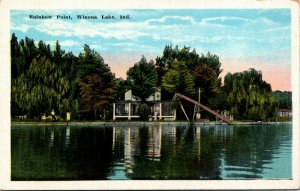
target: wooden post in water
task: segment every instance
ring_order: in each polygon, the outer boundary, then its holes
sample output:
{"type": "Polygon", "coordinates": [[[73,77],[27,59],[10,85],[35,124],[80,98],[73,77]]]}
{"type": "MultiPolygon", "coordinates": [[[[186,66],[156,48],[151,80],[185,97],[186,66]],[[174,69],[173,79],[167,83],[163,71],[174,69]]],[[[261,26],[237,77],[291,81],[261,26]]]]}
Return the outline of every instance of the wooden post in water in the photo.
{"type": "Polygon", "coordinates": [[[194,121],[196,116],[196,107],[198,106],[194,105],[194,109],[192,121],[194,121]]]}
{"type": "Polygon", "coordinates": [[[162,118],[162,103],[160,101],[159,106],[159,119],[161,122],[162,118]]]}
{"type": "Polygon", "coordinates": [[[115,110],[116,106],[114,102],[113,104],[113,120],[115,120],[116,119],[115,114],[115,110]]]}
{"type": "Polygon", "coordinates": [[[188,121],[190,121],[181,103],[180,101],[180,104],[181,108],[184,113],[186,118],[187,118],[188,121]]]}
{"type": "MultiPolygon", "coordinates": [[[[200,115],[200,110],[199,106],[195,104],[194,107],[193,120],[193,122],[196,117],[198,112],[200,115]]],[[[198,89],[198,101],[200,105],[201,92],[200,88],[200,86],[198,89]]]]}
{"type": "Polygon", "coordinates": [[[131,120],[131,103],[129,101],[128,106],[128,120],[131,120]]]}

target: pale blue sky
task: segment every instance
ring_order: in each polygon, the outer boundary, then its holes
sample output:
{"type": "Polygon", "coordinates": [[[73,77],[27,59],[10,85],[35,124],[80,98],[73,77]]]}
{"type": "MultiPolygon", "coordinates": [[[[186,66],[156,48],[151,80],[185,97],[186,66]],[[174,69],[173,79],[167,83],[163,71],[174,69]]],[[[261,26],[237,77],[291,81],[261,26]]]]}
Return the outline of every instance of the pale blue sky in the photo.
{"type": "MultiPolygon", "coordinates": [[[[127,69],[140,59],[141,55],[145,55],[147,59],[153,59],[161,55],[166,44],[179,45],[179,49],[185,45],[196,49],[197,53],[207,53],[208,51],[219,56],[224,68],[225,72],[234,72],[237,68],[233,69],[233,62],[240,61],[240,65],[248,65],[250,66],[237,67],[241,69],[258,65],[263,67],[257,69],[265,70],[276,67],[290,73],[291,63],[291,14],[289,9],[227,9],[222,10],[218,9],[212,10],[200,9],[186,10],[164,10],[41,10],[11,10],[11,33],[15,33],[19,39],[26,36],[34,39],[37,43],[40,39],[52,46],[57,39],[64,50],[71,51],[76,55],[82,50],[84,44],[88,44],[101,54],[115,72],[117,76],[124,76],[127,69]],[[45,20],[39,20],[29,19],[29,14],[50,15],[54,17],[58,14],[71,15],[72,20],[59,20],[55,19],[45,20]],[[97,15],[99,19],[103,15],[114,15],[117,19],[113,20],[78,20],[76,15],[80,14],[89,15],[97,15]],[[130,14],[130,20],[119,20],[119,14],[125,15],[130,14]],[[125,72],[120,71],[120,65],[123,67],[125,72]]],[[[279,87],[274,89],[283,89],[279,87]]]]}

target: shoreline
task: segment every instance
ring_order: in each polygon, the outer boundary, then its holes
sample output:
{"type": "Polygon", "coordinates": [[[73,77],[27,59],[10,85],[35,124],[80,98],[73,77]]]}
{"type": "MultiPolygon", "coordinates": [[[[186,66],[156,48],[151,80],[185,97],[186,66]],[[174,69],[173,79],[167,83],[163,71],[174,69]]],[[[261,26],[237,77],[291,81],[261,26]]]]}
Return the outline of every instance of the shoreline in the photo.
{"type": "Polygon", "coordinates": [[[216,125],[232,126],[237,125],[272,125],[276,124],[291,123],[292,125],[292,121],[272,122],[260,122],[262,123],[254,122],[248,122],[238,121],[234,122],[231,124],[222,123],[218,122],[193,122],[193,123],[185,121],[73,121],[69,122],[63,121],[54,122],[50,121],[51,122],[33,121],[11,121],[11,126],[20,126],[35,125],[56,126],[66,126],[64,125],[73,126],[95,126],[100,125],[107,126],[122,125],[120,126],[131,125],[158,125],[162,124],[169,125],[175,125],[173,124],[180,125],[209,125],[207,126],[216,125]]]}

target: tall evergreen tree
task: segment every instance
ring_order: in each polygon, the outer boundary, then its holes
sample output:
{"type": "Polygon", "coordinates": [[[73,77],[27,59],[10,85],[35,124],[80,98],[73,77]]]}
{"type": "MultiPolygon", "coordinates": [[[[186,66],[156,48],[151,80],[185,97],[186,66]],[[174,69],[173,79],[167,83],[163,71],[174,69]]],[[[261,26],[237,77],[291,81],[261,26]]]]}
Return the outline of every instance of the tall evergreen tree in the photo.
{"type": "Polygon", "coordinates": [[[103,108],[113,101],[116,87],[115,78],[114,74],[111,71],[107,64],[105,64],[103,59],[100,54],[95,51],[90,49],[89,45],[84,45],[84,53],[79,54],[79,63],[81,64],[79,68],[79,75],[80,79],[77,83],[79,87],[79,97],[81,108],[85,111],[92,112],[94,116],[95,120],[97,116],[97,110],[103,108]]]}
{"type": "Polygon", "coordinates": [[[150,96],[155,91],[157,83],[158,78],[157,77],[157,73],[153,62],[152,61],[148,62],[144,56],[142,56],[141,60],[138,62],[132,67],[127,71],[127,80],[134,96],[141,99],[142,102],[145,102],[146,98],[150,96]]]}
{"type": "Polygon", "coordinates": [[[195,94],[194,83],[194,79],[192,75],[189,71],[185,64],[185,63],[175,60],[172,64],[172,66],[167,72],[164,76],[162,80],[162,87],[167,91],[174,94],[174,93],[178,92],[187,95],[191,96],[195,94]]]}
{"type": "MultiPolygon", "coordinates": [[[[213,100],[220,94],[221,82],[220,73],[222,72],[221,65],[220,61],[218,56],[210,54],[209,52],[205,55],[202,54],[200,58],[196,51],[194,48],[191,52],[189,47],[184,46],[180,51],[178,47],[172,48],[172,45],[167,45],[164,50],[162,57],[156,57],[156,68],[159,75],[158,86],[162,85],[162,82],[165,75],[170,69],[174,70],[173,64],[175,60],[183,63],[192,75],[194,79],[194,88],[193,92],[198,92],[199,88],[201,89],[201,98],[203,104],[208,104],[212,102],[209,100],[213,100]]],[[[173,95],[166,93],[171,91],[167,91],[165,94],[165,90],[163,87],[162,92],[162,98],[170,99],[173,95]]],[[[194,99],[198,99],[198,95],[194,94],[194,99]]]]}

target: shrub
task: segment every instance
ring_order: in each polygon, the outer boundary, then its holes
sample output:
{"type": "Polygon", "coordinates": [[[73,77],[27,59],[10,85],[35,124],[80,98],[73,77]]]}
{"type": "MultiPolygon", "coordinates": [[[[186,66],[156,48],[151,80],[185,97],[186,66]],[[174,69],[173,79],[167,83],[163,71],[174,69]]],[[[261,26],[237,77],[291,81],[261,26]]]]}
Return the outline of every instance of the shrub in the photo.
{"type": "Polygon", "coordinates": [[[149,106],[145,103],[142,103],[139,108],[139,111],[140,119],[144,121],[147,120],[150,114],[150,110],[149,106]]]}

